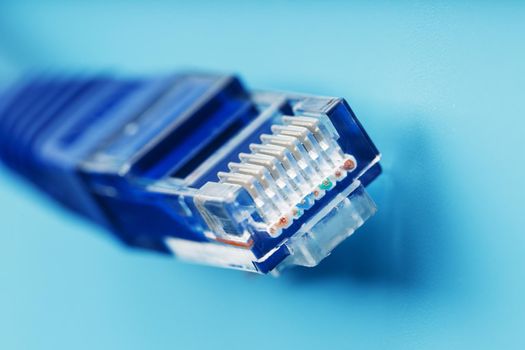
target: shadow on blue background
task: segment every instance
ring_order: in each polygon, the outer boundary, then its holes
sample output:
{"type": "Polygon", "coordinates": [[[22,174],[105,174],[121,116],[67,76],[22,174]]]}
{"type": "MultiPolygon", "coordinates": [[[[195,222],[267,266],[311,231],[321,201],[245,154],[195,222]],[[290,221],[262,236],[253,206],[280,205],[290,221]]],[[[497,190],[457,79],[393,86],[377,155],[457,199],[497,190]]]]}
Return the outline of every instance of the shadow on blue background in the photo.
{"type": "MultiPolygon", "coordinates": [[[[392,158],[378,183],[372,185],[373,196],[380,204],[379,213],[332,253],[331,257],[315,269],[296,269],[291,272],[292,277],[296,278],[302,282],[315,281],[332,278],[340,278],[350,283],[377,284],[400,289],[416,289],[426,285],[434,277],[427,272],[439,269],[439,273],[450,275],[455,274],[454,263],[455,238],[442,227],[451,222],[461,213],[451,211],[443,200],[442,194],[446,189],[446,184],[440,181],[445,160],[436,158],[432,153],[433,135],[418,122],[399,123],[395,117],[383,118],[374,116],[382,121],[381,126],[393,134],[400,135],[400,142],[388,150],[386,157],[392,158]]],[[[409,120],[416,120],[421,118],[414,117],[409,120]]]]}

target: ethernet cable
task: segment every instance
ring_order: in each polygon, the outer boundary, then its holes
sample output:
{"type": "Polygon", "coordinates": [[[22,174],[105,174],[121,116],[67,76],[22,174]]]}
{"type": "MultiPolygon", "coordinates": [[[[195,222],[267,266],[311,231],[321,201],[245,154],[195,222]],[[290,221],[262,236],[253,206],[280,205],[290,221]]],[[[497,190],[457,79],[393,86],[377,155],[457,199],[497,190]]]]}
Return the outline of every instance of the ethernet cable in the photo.
{"type": "Polygon", "coordinates": [[[170,254],[187,261],[263,273],[277,273],[289,265],[315,266],[376,212],[376,206],[364,188],[381,173],[379,152],[344,99],[267,91],[250,91],[234,76],[193,73],[180,73],[162,77],[134,78],[107,75],[89,76],[68,76],[42,75],[25,78],[6,88],[0,96],[0,157],[3,163],[69,209],[99,224],[125,245],[170,254]]]}

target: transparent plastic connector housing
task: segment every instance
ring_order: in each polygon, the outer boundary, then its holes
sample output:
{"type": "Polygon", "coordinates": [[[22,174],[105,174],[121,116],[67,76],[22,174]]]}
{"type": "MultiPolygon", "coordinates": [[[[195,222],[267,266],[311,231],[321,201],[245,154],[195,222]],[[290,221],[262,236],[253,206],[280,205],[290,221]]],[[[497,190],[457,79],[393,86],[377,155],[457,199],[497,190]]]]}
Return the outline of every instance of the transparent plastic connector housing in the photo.
{"type": "Polygon", "coordinates": [[[45,75],[23,79],[5,90],[0,101],[0,155],[5,164],[67,207],[104,226],[126,245],[171,254],[188,261],[262,273],[277,272],[290,265],[315,266],[341,242],[363,224],[377,209],[364,187],[380,174],[379,153],[344,99],[273,92],[247,91],[236,77],[207,74],[182,73],[163,77],[136,79],[108,76],[75,76],[61,77],[45,75]]]}

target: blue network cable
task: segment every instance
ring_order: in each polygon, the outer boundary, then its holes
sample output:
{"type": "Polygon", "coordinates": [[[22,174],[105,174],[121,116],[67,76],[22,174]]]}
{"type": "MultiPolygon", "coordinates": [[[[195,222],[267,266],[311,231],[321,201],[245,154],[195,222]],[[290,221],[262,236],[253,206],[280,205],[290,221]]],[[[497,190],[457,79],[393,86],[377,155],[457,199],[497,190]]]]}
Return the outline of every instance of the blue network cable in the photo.
{"type": "Polygon", "coordinates": [[[364,188],[381,173],[378,151],[344,99],[273,92],[248,91],[234,76],[183,73],[146,79],[134,79],[111,76],[39,76],[23,79],[6,89],[0,97],[0,157],[6,165],[68,208],[103,226],[126,245],[171,254],[188,261],[265,273],[275,273],[290,265],[315,266],[375,212],[376,207],[364,188]]]}

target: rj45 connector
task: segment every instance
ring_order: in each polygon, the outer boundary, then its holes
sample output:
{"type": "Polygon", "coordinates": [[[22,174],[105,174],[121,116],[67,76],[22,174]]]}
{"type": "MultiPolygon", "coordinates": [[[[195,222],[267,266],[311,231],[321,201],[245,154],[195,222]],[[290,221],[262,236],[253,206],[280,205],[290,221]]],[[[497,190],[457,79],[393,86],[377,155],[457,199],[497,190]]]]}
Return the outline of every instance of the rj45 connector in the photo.
{"type": "Polygon", "coordinates": [[[273,92],[253,92],[245,89],[237,77],[183,73],[146,79],[132,79],[110,76],[38,76],[24,79],[4,90],[0,102],[0,155],[5,164],[68,208],[103,226],[126,245],[171,254],[188,261],[263,273],[276,272],[289,265],[315,266],[374,213],[376,208],[364,188],[380,174],[379,153],[344,99],[273,92]]]}

